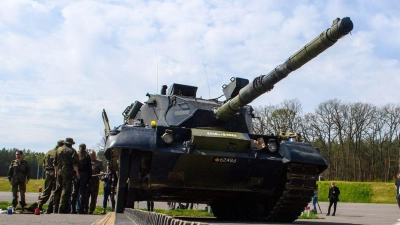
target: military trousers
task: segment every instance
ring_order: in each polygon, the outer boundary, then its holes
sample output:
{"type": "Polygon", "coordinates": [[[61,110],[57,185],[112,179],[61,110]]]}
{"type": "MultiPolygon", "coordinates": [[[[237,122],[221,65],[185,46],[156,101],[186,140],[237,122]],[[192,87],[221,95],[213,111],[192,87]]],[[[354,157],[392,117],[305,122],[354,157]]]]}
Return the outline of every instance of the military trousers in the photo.
{"type": "Polygon", "coordinates": [[[85,213],[85,212],[88,207],[87,206],[86,195],[89,183],[89,173],[84,171],[80,171],[79,173],[80,175],[80,179],[75,181],[74,182],[73,186],[73,190],[71,199],[72,209],[76,211],[76,205],[80,206],[79,207],[79,213],[85,213]],[[79,202],[76,201],[78,200],[79,202]]]}
{"type": "Polygon", "coordinates": [[[97,177],[92,177],[92,179],[90,181],[89,187],[89,191],[87,197],[87,202],[89,202],[89,197],[90,199],[89,213],[94,211],[96,207],[98,194],[99,190],[99,183],[100,185],[99,178],[97,177]]]}
{"type": "Polygon", "coordinates": [[[18,202],[18,190],[19,190],[21,198],[21,207],[25,206],[26,204],[25,198],[26,186],[25,182],[13,182],[12,185],[12,204],[14,208],[17,206],[18,202]]]}
{"type": "Polygon", "coordinates": [[[42,208],[42,206],[50,199],[48,206],[48,210],[51,211],[53,211],[53,207],[54,201],[53,203],[54,197],[54,195],[53,194],[56,188],[56,182],[55,171],[53,170],[46,170],[46,176],[44,185],[44,189],[43,193],[38,202],[38,206],[41,210],[42,208]]]}
{"type": "Polygon", "coordinates": [[[73,172],[65,174],[61,172],[57,171],[57,185],[54,196],[54,210],[58,210],[59,213],[70,213],[68,209],[70,204],[70,200],[72,191],[72,188],[73,172]]]}

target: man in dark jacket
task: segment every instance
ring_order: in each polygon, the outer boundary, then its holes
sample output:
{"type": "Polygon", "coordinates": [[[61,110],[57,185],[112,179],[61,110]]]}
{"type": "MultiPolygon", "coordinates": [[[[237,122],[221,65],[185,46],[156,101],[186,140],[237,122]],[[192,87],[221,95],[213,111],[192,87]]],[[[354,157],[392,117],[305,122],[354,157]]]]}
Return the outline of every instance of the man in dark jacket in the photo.
{"type": "Polygon", "coordinates": [[[335,186],[335,182],[332,181],[331,183],[331,187],[329,189],[329,196],[328,194],[329,204],[328,213],[325,215],[329,216],[332,205],[334,206],[334,210],[332,216],[335,216],[336,209],[337,203],[339,200],[340,191],[338,187],[335,186]]]}

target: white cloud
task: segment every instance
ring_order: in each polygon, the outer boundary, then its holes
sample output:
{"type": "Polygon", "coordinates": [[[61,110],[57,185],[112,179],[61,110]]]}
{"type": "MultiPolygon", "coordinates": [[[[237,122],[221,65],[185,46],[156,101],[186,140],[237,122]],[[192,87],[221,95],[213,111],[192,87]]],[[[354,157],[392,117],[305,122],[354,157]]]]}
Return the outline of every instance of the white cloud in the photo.
{"type": "Polygon", "coordinates": [[[106,108],[112,126],[118,126],[122,121],[121,114],[125,107],[136,100],[146,101],[145,93],[158,93],[162,84],[182,83],[200,87],[197,94],[206,98],[219,96],[222,92],[221,86],[228,83],[231,77],[243,77],[251,80],[262,74],[266,74],[331,25],[333,18],[349,16],[354,21],[354,31],[334,46],[301,68],[291,74],[271,91],[253,102],[254,106],[280,103],[286,99],[298,98],[306,111],[311,111],[321,102],[335,98],[352,102],[366,102],[379,106],[389,103],[397,103],[400,64],[398,59],[400,28],[399,6],[396,1],[375,2],[355,1],[211,1],[44,1],[17,0],[3,2],[0,11],[0,118],[0,147],[10,148],[14,147],[30,149],[34,151],[45,151],[53,147],[57,140],[70,136],[78,143],[85,142],[91,148],[100,140],[100,133],[103,129],[101,110],[106,108]]]}

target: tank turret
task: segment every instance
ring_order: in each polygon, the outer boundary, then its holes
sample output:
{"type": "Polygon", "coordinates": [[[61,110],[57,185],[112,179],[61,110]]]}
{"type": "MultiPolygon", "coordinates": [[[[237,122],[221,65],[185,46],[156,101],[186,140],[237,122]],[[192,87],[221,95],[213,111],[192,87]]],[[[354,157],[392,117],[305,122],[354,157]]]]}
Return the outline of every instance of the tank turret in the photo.
{"type": "Polygon", "coordinates": [[[333,45],[341,38],[349,33],[353,28],[353,24],[349,17],[346,17],[341,20],[338,18],[334,20],[331,27],[322,33],[291,56],[290,56],[286,62],[278,66],[266,75],[262,75],[256,78],[252,82],[241,89],[238,95],[216,110],[216,117],[220,120],[226,120],[239,111],[244,106],[250,103],[258,97],[267,92],[273,89],[274,85],[287,76],[291,72],[296,70],[321,53],[333,45]]]}
{"type": "Polygon", "coordinates": [[[284,130],[280,135],[268,134],[256,134],[252,133],[253,108],[248,104],[264,93],[271,90],[275,84],[331,46],[339,39],[350,32],[354,26],[348,17],[334,20],[333,25],[268,74],[257,77],[252,81],[238,77],[232,78],[229,84],[222,87],[227,100],[197,98],[197,87],[183,84],[172,84],[169,88],[164,84],[159,94],[145,94],[149,98],[144,103],[136,101],[123,110],[123,124],[111,129],[106,112],[102,113],[106,136],[105,157],[109,162],[109,168],[118,172],[118,185],[115,211],[120,214],[126,208],[134,208],[134,201],[148,201],[202,203],[210,205],[216,218],[227,220],[255,220],[289,222],[296,220],[313,195],[318,177],[328,166],[320,151],[310,144],[302,141],[300,134],[284,130]]]}

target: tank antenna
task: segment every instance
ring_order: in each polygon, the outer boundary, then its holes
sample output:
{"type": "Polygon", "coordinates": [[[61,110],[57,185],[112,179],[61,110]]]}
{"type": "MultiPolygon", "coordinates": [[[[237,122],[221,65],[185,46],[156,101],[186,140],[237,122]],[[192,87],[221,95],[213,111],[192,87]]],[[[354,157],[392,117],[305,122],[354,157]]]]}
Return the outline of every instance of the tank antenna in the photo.
{"type": "MultiPolygon", "coordinates": [[[[157,69],[157,81],[156,85],[157,83],[156,90],[158,90],[158,61],[157,52],[155,48],[156,59],[157,69]]],[[[157,94],[157,91],[156,92],[157,94]]]]}
{"type": "Polygon", "coordinates": [[[202,59],[204,69],[205,71],[207,82],[208,86],[209,98],[210,100],[210,90],[209,86],[208,77],[205,65],[203,60],[202,59]]]}

